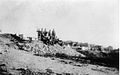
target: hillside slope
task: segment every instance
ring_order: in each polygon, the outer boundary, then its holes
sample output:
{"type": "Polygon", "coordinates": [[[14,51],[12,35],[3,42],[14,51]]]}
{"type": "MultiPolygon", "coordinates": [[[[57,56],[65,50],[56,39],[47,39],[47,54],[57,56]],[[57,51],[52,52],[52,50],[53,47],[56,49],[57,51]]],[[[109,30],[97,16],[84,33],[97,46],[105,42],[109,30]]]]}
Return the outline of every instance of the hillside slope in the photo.
{"type": "Polygon", "coordinates": [[[48,47],[41,42],[34,41],[30,43],[17,43],[14,41],[13,40],[15,40],[15,38],[10,35],[6,34],[4,35],[0,35],[0,74],[3,75],[118,75],[118,70],[114,68],[107,67],[95,65],[87,64],[85,64],[71,60],[67,59],[63,59],[56,57],[58,56],[53,56],[48,55],[49,54],[49,53],[55,55],[56,53],[63,54],[64,54],[70,57],[71,56],[78,56],[83,57],[85,56],[81,54],[66,47],[65,49],[61,47],[58,45],[50,46],[48,47]],[[23,49],[19,49],[21,48],[18,46],[22,46],[23,49]],[[49,56],[43,56],[46,55],[46,54],[49,56]],[[12,38],[12,40],[10,39],[12,38]],[[71,51],[68,51],[69,50],[71,51]],[[37,54],[39,55],[36,55],[37,54]]]}

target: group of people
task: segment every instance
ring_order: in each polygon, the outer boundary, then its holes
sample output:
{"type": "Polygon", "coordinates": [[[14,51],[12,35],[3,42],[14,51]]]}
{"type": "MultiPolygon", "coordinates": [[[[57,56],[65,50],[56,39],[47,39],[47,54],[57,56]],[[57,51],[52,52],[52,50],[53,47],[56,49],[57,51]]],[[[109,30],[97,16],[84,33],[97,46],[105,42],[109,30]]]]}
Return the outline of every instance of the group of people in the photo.
{"type": "Polygon", "coordinates": [[[53,28],[52,32],[51,30],[47,31],[45,28],[43,31],[43,27],[40,31],[40,29],[37,30],[38,34],[38,40],[42,41],[46,44],[49,45],[53,45],[57,43],[60,44],[60,41],[63,42],[56,37],[56,34],[53,28]]]}

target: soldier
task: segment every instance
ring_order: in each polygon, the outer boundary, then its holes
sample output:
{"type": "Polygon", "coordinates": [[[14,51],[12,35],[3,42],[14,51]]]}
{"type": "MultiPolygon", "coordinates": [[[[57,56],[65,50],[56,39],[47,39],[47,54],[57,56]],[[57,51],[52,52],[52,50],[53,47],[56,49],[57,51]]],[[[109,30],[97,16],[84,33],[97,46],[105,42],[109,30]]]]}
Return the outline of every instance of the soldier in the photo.
{"type": "Polygon", "coordinates": [[[40,29],[37,30],[38,34],[38,40],[41,40],[41,35],[42,31],[40,31],[40,29]]]}

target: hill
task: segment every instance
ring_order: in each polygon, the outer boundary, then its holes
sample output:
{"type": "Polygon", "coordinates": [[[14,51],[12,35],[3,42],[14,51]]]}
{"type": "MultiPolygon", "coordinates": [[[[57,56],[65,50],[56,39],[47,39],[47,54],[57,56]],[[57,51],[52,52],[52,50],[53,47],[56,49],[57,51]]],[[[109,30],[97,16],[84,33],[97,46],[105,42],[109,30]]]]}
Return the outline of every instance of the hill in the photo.
{"type": "MultiPolygon", "coordinates": [[[[100,64],[92,64],[90,59],[84,59],[90,56],[89,55],[88,53],[84,51],[85,52],[79,52],[74,49],[71,48],[67,46],[61,46],[58,44],[50,45],[46,45],[44,42],[36,40],[31,41],[22,39],[16,35],[14,34],[0,34],[0,74],[3,75],[118,75],[118,69],[113,67],[103,66],[98,65],[100,64]]],[[[94,62],[93,60],[92,62],[94,62]]]]}

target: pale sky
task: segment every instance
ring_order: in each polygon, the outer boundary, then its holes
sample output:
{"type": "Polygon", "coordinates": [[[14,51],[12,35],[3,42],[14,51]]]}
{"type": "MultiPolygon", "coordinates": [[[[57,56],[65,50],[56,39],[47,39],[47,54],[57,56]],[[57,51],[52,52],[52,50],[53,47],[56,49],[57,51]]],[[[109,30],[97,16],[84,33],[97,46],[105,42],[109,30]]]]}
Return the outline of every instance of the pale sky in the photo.
{"type": "Polygon", "coordinates": [[[104,46],[108,46],[110,45],[114,47],[115,48],[119,47],[118,41],[119,41],[118,33],[119,35],[118,29],[119,25],[118,24],[118,0],[0,0],[0,28],[2,31],[3,32],[18,33],[22,33],[26,35],[27,36],[36,36],[37,33],[36,32],[37,28],[43,28],[52,29],[54,28],[58,37],[63,40],[71,40],[81,42],[87,42],[93,44],[99,44],[104,46]]]}

